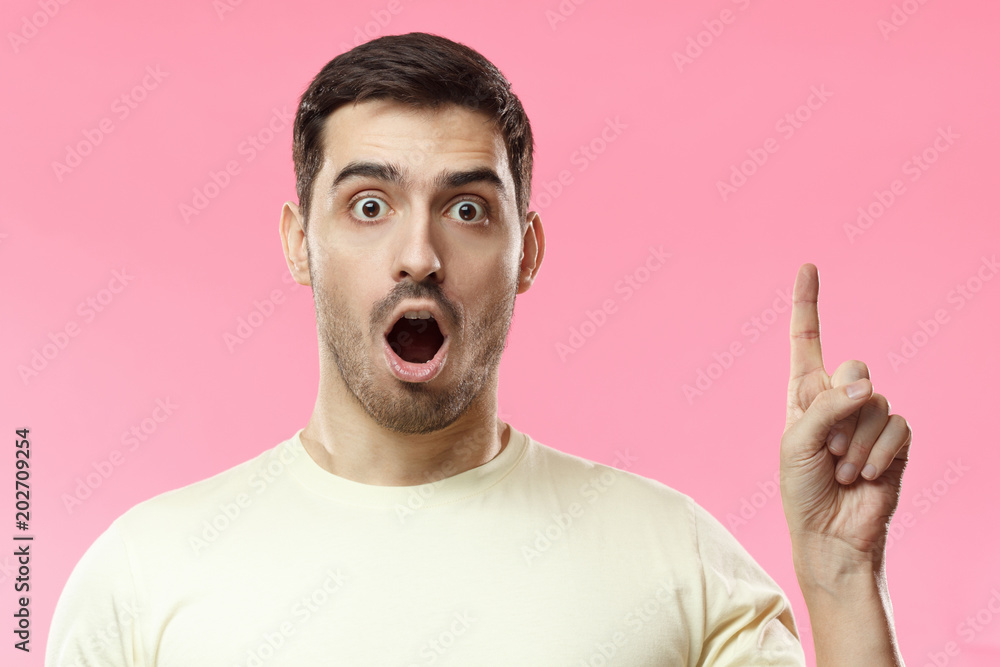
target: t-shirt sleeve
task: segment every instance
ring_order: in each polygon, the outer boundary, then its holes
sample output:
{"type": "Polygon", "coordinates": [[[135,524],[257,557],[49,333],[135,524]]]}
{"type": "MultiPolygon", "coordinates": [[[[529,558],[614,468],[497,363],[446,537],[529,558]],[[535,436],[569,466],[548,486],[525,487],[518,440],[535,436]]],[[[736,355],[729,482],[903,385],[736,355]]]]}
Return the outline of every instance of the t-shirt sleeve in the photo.
{"type": "Polygon", "coordinates": [[[46,645],[45,667],[139,667],[142,663],[137,659],[139,642],[138,619],[139,615],[129,558],[117,524],[113,523],[86,551],[71,573],[56,606],[46,645]]]}
{"type": "Polygon", "coordinates": [[[783,591],[727,529],[711,514],[689,498],[702,570],[705,605],[705,636],[698,665],[722,667],[756,665],[805,667],[806,662],[790,604],[783,591]]]}

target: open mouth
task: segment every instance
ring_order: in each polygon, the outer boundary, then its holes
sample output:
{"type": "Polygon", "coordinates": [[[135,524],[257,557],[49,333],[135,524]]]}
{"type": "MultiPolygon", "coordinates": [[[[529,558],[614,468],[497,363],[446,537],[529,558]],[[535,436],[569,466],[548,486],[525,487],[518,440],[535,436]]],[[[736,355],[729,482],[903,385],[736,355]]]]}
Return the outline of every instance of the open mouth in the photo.
{"type": "Polygon", "coordinates": [[[386,335],[386,339],[393,352],[402,360],[411,363],[424,364],[431,360],[442,346],[445,339],[435,319],[426,311],[419,311],[414,318],[414,313],[408,313],[398,320],[386,335]]]}

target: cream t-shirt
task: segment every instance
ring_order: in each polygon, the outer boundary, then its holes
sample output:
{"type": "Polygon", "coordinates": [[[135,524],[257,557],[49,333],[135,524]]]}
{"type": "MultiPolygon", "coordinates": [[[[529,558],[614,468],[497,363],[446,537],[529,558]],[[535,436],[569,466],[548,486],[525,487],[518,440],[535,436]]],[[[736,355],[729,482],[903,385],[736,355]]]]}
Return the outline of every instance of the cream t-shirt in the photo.
{"type": "Polygon", "coordinates": [[[364,666],[565,667],[703,665],[806,665],[790,604],[778,585],[718,521],[686,495],[653,480],[552,449],[511,427],[509,444],[487,464],[419,486],[391,487],[361,484],[326,472],[304,450],[299,433],[256,457],[212,477],[144,501],[123,514],[92,544],[74,569],[56,607],[47,646],[46,667],[179,667],[364,666]]]}

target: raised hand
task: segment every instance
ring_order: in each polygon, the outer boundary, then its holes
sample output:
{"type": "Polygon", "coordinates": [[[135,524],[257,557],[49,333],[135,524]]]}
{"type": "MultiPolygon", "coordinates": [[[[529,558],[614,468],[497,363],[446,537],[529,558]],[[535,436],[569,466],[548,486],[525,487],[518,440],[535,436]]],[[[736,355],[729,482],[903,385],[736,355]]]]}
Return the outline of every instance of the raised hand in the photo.
{"type": "Polygon", "coordinates": [[[898,505],[902,479],[911,440],[911,428],[901,415],[891,414],[888,399],[873,391],[867,364],[854,360],[841,363],[832,377],[827,374],[822,357],[818,311],[819,278],[815,265],[807,263],[800,267],[794,286],[790,332],[791,360],[785,430],[781,439],[780,474],[782,502],[794,547],[831,560],[831,568],[852,563],[869,563],[879,566],[884,562],[884,552],[889,522],[898,505]]]}

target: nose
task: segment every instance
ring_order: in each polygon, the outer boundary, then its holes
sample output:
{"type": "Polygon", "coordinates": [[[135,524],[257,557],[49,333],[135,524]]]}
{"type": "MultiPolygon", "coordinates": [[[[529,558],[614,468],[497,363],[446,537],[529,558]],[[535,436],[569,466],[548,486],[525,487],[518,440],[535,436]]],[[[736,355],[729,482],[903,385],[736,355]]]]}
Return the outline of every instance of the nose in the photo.
{"type": "Polygon", "coordinates": [[[392,270],[394,280],[401,281],[408,277],[417,284],[429,279],[439,284],[444,278],[439,245],[440,241],[436,234],[435,221],[428,208],[420,207],[412,210],[409,215],[396,226],[396,237],[394,241],[394,262],[392,270]]]}

